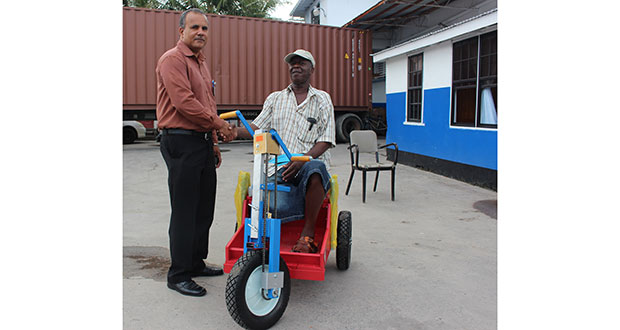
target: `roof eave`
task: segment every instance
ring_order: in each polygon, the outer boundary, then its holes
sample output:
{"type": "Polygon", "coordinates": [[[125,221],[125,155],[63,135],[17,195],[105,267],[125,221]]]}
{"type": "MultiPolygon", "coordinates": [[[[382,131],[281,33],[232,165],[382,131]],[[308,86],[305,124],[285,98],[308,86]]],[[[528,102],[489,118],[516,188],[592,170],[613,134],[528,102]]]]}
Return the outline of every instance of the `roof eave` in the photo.
{"type": "Polygon", "coordinates": [[[460,22],[451,25],[442,29],[431,32],[413,39],[380,51],[371,55],[374,63],[383,62],[390,58],[448,40],[452,39],[461,35],[487,27],[497,23],[497,8],[460,22]]]}
{"type": "Polygon", "coordinates": [[[354,24],[361,19],[367,15],[371,13],[377,8],[385,3],[385,0],[381,0],[383,1],[380,1],[367,10],[351,20],[343,25],[341,26],[344,27],[350,27],[350,25],[354,24]]]}

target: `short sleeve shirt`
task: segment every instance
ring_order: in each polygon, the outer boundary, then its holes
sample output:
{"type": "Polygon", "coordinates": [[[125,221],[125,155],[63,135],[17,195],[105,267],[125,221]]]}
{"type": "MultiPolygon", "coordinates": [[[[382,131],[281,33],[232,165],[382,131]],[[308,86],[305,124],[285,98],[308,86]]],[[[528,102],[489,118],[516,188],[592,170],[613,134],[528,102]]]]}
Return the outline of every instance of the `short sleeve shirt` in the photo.
{"type": "MultiPolygon", "coordinates": [[[[277,131],[291,153],[298,153],[305,154],[318,142],[325,142],[330,143],[332,148],[336,146],[335,133],[334,110],[330,95],[324,91],[316,89],[310,86],[305,100],[298,106],[291,84],[286,89],[271,93],[264,102],[262,111],[252,123],[264,130],[272,128],[277,131]],[[313,126],[307,118],[314,118],[316,122],[313,126]]],[[[329,171],[331,157],[328,149],[319,157],[329,171]]],[[[271,169],[269,175],[273,174],[271,169]]]]}

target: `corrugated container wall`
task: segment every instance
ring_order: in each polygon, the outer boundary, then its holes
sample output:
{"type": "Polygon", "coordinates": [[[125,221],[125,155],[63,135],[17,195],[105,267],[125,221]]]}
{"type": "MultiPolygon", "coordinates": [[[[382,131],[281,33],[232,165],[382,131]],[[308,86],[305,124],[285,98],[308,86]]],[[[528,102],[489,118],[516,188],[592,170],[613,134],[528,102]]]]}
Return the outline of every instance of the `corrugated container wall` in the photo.
{"type": "MultiPolygon", "coordinates": [[[[208,45],[203,50],[216,83],[216,100],[220,111],[233,109],[260,110],[265,99],[271,92],[284,89],[290,82],[287,65],[283,62],[284,55],[298,48],[309,50],[314,56],[317,64],[311,82],[312,86],[329,92],[336,110],[356,111],[369,109],[371,105],[371,36],[369,31],[244,17],[207,15],[210,24],[208,45]]],[[[179,38],[178,24],[181,12],[130,8],[125,7],[123,11],[123,105],[126,110],[145,110],[154,109],[156,101],[156,83],[155,70],[158,59],[166,51],[175,46],[179,38]]]]}

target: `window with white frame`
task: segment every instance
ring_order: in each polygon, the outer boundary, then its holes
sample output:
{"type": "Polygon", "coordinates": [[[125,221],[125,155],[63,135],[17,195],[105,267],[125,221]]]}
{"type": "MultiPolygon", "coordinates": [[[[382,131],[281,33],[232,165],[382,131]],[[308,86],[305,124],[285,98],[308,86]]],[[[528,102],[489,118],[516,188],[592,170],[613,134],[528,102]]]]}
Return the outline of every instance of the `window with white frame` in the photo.
{"type": "Polygon", "coordinates": [[[408,56],[408,70],[407,111],[406,122],[421,122],[422,116],[422,88],[423,66],[423,54],[408,56]]]}
{"type": "Polygon", "coordinates": [[[453,67],[451,124],[455,126],[484,127],[497,128],[497,30],[485,34],[454,43],[453,48],[453,67]]]}

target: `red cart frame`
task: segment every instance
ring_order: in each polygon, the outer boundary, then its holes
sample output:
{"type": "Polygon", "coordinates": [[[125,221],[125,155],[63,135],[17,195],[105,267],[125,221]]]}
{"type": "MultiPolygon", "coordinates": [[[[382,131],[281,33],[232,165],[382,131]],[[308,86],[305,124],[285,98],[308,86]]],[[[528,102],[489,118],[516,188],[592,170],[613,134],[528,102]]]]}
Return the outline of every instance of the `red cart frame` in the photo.
{"type": "MultiPolygon", "coordinates": [[[[329,202],[329,198],[325,198],[318,215],[315,230],[315,243],[320,247],[318,253],[303,253],[291,252],[292,247],[298,239],[304,224],[304,219],[299,220],[286,223],[281,225],[281,237],[280,254],[286,263],[290,273],[291,278],[297,279],[323,281],[325,276],[325,265],[331,249],[331,206],[329,202]]],[[[226,246],[226,260],[224,264],[224,272],[229,273],[235,263],[243,254],[243,226],[240,226],[226,246]]],[[[243,220],[249,216],[252,197],[248,196],[243,203],[243,220]]]]}

